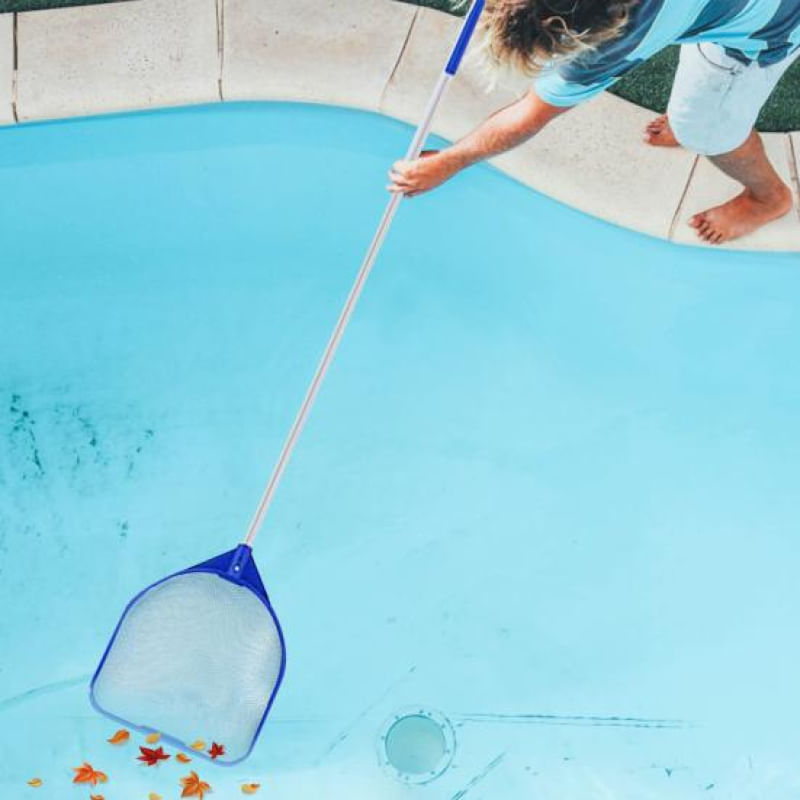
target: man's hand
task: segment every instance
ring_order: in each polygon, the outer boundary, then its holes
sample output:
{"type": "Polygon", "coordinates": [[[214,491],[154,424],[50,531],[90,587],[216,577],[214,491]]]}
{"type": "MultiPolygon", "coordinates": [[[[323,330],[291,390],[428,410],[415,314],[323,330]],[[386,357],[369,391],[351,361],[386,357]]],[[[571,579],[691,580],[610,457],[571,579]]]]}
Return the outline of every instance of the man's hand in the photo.
{"type": "Polygon", "coordinates": [[[437,187],[459,171],[475,163],[507,151],[532,137],[555,117],[565,112],[567,108],[553,106],[540,99],[532,88],[519,99],[494,114],[469,135],[442,151],[427,151],[417,160],[396,162],[390,172],[389,191],[412,197],[437,187]]]}
{"type": "Polygon", "coordinates": [[[389,177],[391,182],[387,188],[394,193],[400,193],[408,197],[412,197],[430,190],[438,186],[454,175],[458,170],[443,151],[430,150],[422,153],[419,159],[408,161],[403,160],[395,162],[389,173],[389,177]]]}

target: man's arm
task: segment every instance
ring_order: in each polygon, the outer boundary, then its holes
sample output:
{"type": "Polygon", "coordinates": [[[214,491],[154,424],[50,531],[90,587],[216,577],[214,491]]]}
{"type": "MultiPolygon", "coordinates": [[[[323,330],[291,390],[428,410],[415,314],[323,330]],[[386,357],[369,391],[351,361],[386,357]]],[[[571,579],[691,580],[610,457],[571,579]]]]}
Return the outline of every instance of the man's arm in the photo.
{"type": "Polygon", "coordinates": [[[390,172],[390,191],[412,196],[433,189],[466,167],[516,147],[536,134],[554,118],[567,111],[569,107],[559,107],[548,104],[530,90],[526,95],[492,115],[469,135],[444,150],[431,152],[416,160],[396,162],[390,172]]]}

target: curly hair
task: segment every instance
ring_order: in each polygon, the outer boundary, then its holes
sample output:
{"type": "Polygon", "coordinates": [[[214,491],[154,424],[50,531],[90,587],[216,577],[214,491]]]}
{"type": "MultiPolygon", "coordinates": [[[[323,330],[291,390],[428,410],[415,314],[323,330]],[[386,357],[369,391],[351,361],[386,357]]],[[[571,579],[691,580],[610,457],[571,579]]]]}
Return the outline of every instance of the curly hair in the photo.
{"type": "Polygon", "coordinates": [[[487,0],[482,26],[484,33],[484,51],[490,64],[497,67],[507,66],[530,75],[540,72],[546,64],[570,59],[582,52],[618,37],[623,31],[629,20],[631,10],[638,0],[487,0]]]}

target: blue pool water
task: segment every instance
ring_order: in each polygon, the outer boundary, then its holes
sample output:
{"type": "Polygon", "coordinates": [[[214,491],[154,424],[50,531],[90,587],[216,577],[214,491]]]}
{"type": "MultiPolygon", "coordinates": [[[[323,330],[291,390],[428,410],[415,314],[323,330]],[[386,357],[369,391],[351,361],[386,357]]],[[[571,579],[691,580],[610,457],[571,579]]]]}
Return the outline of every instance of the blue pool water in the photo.
{"type": "MultiPolygon", "coordinates": [[[[485,167],[403,206],[255,550],[285,632],[289,659],[286,681],[251,760],[233,770],[201,766],[217,797],[238,796],[238,783],[258,780],[273,799],[434,798],[796,798],[798,793],[800,492],[799,266],[797,257],[681,248],[620,230],[552,202],[485,167]],[[451,751],[427,786],[407,786],[381,761],[388,741],[396,764],[411,771],[444,742],[451,751]],[[383,740],[388,724],[407,711],[429,710],[447,737],[414,722],[383,740]]],[[[155,579],[237,544],[383,207],[386,168],[409,140],[406,126],[375,116],[330,108],[258,104],[193,109],[5,129],[0,135],[0,326],[0,785],[6,798],[87,796],[71,783],[71,767],[86,760],[109,773],[108,799],[178,795],[179,764],[149,770],[104,742],[115,728],[88,707],[86,685],[126,599],[155,579]]],[[[219,646],[221,632],[208,630],[209,647],[219,646]]]]}

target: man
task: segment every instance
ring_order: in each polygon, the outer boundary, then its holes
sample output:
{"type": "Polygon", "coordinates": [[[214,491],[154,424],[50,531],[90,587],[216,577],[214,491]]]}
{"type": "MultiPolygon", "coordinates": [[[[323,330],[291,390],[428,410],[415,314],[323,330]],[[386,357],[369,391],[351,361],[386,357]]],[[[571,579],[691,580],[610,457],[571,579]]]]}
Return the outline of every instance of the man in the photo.
{"type": "Polygon", "coordinates": [[[505,151],[532,137],[554,118],[612,85],[623,74],[671,43],[682,43],[680,59],[667,114],[654,120],[645,131],[646,142],[656,146],[682,146],[708,157],[722,171],[743,185],[743,191],[728,202],[695,215],[690,222],[700,237],[714,245],[740,237],[787,213],[792,207],[792,193],[767,160],[762,141],[753,128],[758,112],[789,65],[800,53],[800,0],[503,0],[488,0],[484,20],[487,53],[497,65],[513,67],[536,76],[533,88],[519,100],[496,113],[458,143],[413,162],[397,162],[390,173],[391,190],[411,196],[430,190],[467,166],[505,151]]]}

